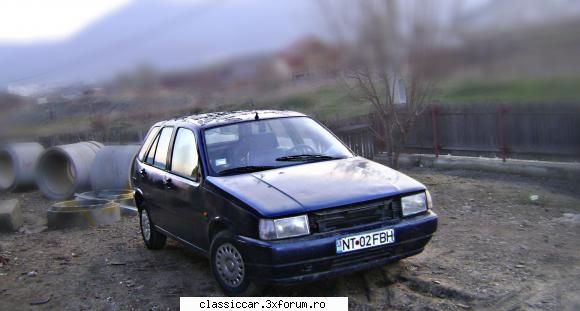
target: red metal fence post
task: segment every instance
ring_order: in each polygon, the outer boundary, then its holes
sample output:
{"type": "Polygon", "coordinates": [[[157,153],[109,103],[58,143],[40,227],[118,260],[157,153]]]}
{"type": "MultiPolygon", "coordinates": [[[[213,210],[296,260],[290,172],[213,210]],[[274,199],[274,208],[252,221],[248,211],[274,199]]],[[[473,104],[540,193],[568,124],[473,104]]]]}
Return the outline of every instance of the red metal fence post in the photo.
{"type": "Polygon", "coordinates": [[[433,150],[434,154],[438,159],[439,153],[439,142],[438,135],[437,118],[438,110],[436,106],[432,105],[431,108],[432,129],[433,150]]]}
{"type": "Polygon", "coordinates": [[[498,125],[499,147],[503,162],[506,162],[507,152],[507,145],[505,133],[505,121],[506,109],[503,105],[499,104],[497,108],[498,116],[498,125]]]}

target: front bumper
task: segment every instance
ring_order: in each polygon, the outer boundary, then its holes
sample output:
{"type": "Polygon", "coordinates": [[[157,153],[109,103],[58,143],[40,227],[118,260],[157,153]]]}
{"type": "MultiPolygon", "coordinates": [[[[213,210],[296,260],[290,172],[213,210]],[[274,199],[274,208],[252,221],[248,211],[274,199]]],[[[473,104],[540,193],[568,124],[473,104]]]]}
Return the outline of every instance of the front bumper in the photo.
{"type": "Polygon", "coordinates": [[[428,211],[427,213],[403,220],[395,224],[377,224],[361,226],[330,233],[318,234],[300,238],[278,241],[263,241],[241,236],[236,237],[238,246],[246,258],[246,270],[250,278],[259,283],[289,284],[313,281],[322,278],[336,276],[383,265],[407,257],[420,253],[436,231],[438,218],[435,213],[428,211]],[[365,231],[378,230],[382,228],[393,228],[395,232],[395,243],[341,254],[336,254],[336,238],[365,231]]]}

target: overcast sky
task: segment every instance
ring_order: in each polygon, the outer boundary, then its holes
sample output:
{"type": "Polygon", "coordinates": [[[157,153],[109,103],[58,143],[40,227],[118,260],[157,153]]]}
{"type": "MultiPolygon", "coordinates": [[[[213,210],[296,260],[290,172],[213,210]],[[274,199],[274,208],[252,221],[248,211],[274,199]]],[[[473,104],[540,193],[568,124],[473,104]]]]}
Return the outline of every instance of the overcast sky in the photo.
{"type": "MultiPolygon", "coordinates": [[[[72,36],[100,18],[117,10],[133,1],[148,1],[146,0],[0,0],[0,42],[7,43],[25,43],[37,41],[53,41],[64,40],[72,36]]],[[[206,0],[166,0],[164,1],[194,3],[208,1],[206,0]]],[[[465,0],[469,4],[485,2],[487,0],[465,0]]],[[[255,0],[242,0],[250,3],[255,0]]]]}
{"type": "Polygon", "coordinates": [[[0,41],[9,42],[26,42],[44,40],[61,40],[69,37],[99,18],[116,10],[130,2],[132,0],[100,0],[92,1],[70,0],[0,0],[0,41]]]}

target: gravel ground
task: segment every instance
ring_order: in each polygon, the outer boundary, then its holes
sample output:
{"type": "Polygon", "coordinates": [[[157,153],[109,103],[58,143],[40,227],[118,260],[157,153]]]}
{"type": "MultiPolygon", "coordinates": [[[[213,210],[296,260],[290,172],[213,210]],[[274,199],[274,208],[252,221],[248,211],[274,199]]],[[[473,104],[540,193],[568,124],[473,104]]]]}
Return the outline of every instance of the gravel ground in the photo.
{"type": "MultiPolygon", "coordinates": [[[[263,296],[349,296],[350,310],[580,310],[580,224],[576,215],[580,214],[580,192],[576,186],[560,181],[462,171],[444,172],[418,169],[407,172],[428,186],[434,197],[436,211],[440,216],[440,226],[436,235],[423,253],[395,264],[335,279],[289,287],[268,287],[263,296]],[[538,195],[538,200],[530,200],[531,195],[538,195]]],[[[0,199],[19,198],[23,207],[25,226],[20,233],[0,234],[0,310],[178,310],[180,296],[222,296],[221,292],[210,274],[207,260],[194,254],[175,242],[170,241],[165,249],[160,251],[147,251],[141,240],[136,217],[124,217],[122,221],[110,226],[86,230],[45,231],[45,212],[50,203],[37,192],[20,194],[0,195],[0,199]]]]}

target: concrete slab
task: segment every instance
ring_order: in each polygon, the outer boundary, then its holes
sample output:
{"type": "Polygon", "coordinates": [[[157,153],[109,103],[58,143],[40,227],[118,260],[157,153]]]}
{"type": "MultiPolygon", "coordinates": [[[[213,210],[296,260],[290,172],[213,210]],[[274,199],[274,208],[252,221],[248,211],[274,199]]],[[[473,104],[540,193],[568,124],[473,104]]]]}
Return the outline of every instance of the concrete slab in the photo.
{"type": "Polygon", "coordinates": [[[23,219],[21,210],[19,202],[16,198],[11,200],[4,200],[0,201],[0,232],[11,232],[18,231],[23,224],[23,219]]]}
{"type": "Polygon", "coordinates": [[[138,215],[138,210],[137,210],[134,198],[134,190],[112,190],[99,190],[75,194],[75,200],[108,200],[113,201],[120,204],[121,210],[121,216],[134,216],[138,215]]]}
{"type": "MultiPolygon", "coordinates": [[[[401,154],[399,161],[401,167],[408,167],[417,166],[441,169],[461,169],[513,174],[535,177],[541,177],[556,178],[576,181],[580,181],[580,163],[571,163],[509,159],[505,162],[497,158],[487,158],[443,155],[437,158],[433,155],[419,154],[401,154]]],[[[387,158],[383,156],[379,155],[374,158],[375,161],[387,163],[387,158]]]]}
{"type": "Polygon", "coordinates": [[[112,224],[120,220],[121,218],[120,204],[112,201],[96,200],[80,200],[76,201],[67,201],[54,204],[47,212],[48,229],[55,230],[70,228],[86,228],[112,224]]]}

